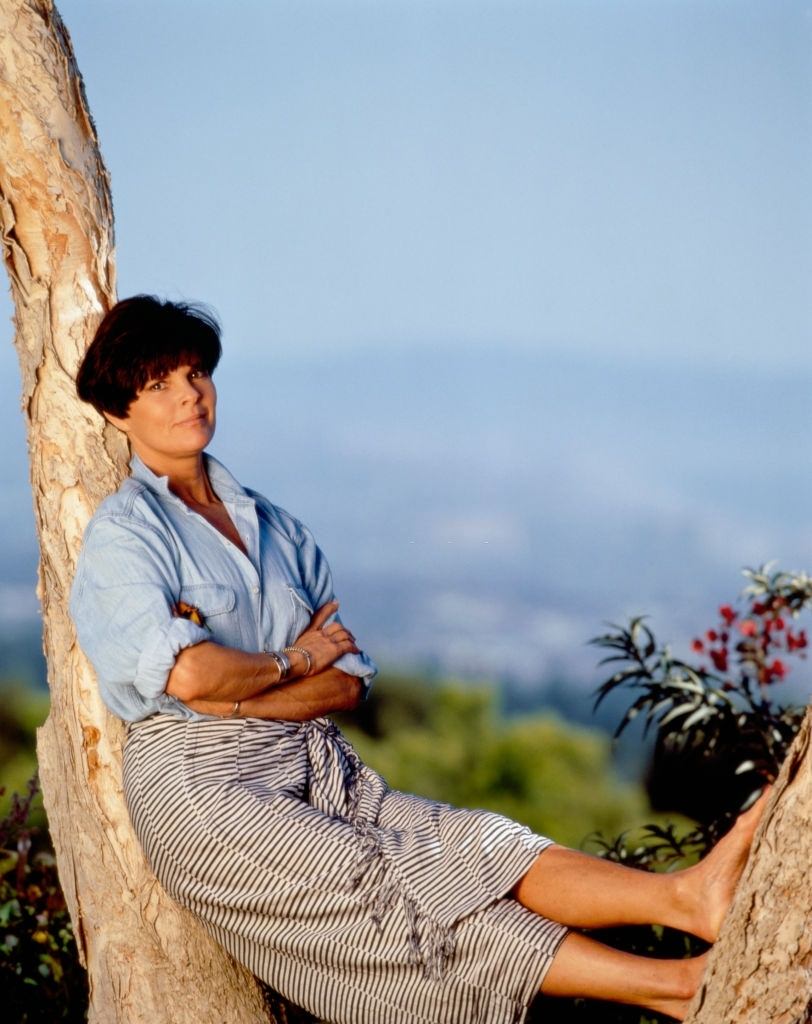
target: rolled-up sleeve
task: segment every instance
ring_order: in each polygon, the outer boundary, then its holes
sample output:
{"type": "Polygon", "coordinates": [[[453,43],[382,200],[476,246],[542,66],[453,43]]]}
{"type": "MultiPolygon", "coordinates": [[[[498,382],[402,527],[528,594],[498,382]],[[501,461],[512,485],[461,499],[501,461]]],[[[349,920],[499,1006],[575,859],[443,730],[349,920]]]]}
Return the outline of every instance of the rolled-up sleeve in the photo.
{"type": "MultiPolygon", "coordinates": [[[[298,523],[299,534],[297,538],[299,569],[305,586],[314,608],[318,608],[335,599],[331,573],[327,560],[316,543],[310,531],[303,524],[298,523]]],[[[372,681],[378,670],[371,658],[362,651],[357,654],[350,653],[342,655],[335,663],[335,667],[362,680],[365,686],[364,699],[368,696],[372,681]]],[[[337,614],[327,621],[342,621],[337,614]]]]}
{"type": "Polygon", "coordinates": [[[71,611],[81,646],[95,668],[101,686],[117,705],[129,689],[133,687],[142,698],[153,700],[164,692],[169,674],[180,651],[210,638],[206,629],[187,619],[174,616],[174,607],[180,590],[171,546],[158,530],[145,523],[123,516],[105,516],[93,521],[86,534],[71,597],[71,611]]]}

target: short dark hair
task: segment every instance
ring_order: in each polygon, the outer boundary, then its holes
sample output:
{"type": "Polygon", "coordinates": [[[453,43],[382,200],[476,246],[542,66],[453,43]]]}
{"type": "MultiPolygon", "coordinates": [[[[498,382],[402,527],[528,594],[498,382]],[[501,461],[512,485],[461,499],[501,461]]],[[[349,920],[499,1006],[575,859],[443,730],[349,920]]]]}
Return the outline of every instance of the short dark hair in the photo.
{"type": "Polygon", "coordinates": [[[161,300],[154,296],[142,294],[120,301],[110,309],[101,322],[79,368],[76,383],[78,396],[101,412],[125,419],[131,404],[147,382],[188,363],[212,374],[221,357],[220,326],[214,314],[203,306],[161,300]]]}

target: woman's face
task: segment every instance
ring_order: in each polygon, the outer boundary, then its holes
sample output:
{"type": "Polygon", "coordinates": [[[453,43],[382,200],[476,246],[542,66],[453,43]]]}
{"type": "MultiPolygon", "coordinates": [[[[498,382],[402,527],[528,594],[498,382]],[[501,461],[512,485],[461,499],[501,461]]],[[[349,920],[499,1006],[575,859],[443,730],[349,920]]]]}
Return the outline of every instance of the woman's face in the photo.
{"type": "Polygon", "coordinates": [[[216,390],[210,375],[200,368],[184,365],[159,378],[149,380],[130,405],[126,419],[107,415],[113,424],[127,434],[134,450],[147,464],[155,469],[162,461],[199,454],[209,443],[214,433],[216,421],[216,390]]]}

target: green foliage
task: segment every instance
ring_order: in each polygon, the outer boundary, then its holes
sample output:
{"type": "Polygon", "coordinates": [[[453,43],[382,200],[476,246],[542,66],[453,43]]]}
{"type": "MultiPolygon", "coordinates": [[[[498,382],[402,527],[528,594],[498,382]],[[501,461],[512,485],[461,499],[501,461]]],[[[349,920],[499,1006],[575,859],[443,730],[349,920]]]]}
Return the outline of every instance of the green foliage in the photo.
{"type": "MultiPolygon", "coordinates": [[[[719,812],[715,819],[687,831],[674,825],[652,825],[608,839],[597,833],[589,838],[597,855],[642,870],[668,870],[689,865],[705,855],[729,826],[747,796],[776,775],[801,722],[805,708],[777,705],[772,689],[789,674],[788,658],[805,658],[808,636],[790,622],[812,605],[812,581],[808,576],[760,569],[744,571],[750,582],[742,595],[742,610],[723,604],[718,610],[719,621],[692,642],[693,651],[707,663],[693,664],[673,657],[667,645],[660,645],[642,618],[633,618],[627,627],[616,626],[591,642],[611,652],[601,664],[612,664],[616,670],[597,690],[598,705],[609,693],[628,690],[633,698],[618,727],[618,735],[639,714],[658,731],[658,756],[667,759],[666,770],[682,783],[681,807],[699,819],[705,806],[703,790],[713,788],[719,812]]],[[[541,1000],[530,1019],[549,1024],[667,1024],[666,1018],[629,1007],[582,1000],[541,1000]]],[[[600,940],[625,951],[641,955],[670,958],[699,955],[708,945],[693,937],[660,927],[611,929],[593,933],[600,940]]]]}
{"type": "MultiPolygon", "coordinates": [[[[0,816],[9,814],[11,810],[12,794],[25,792],[29,781],[36,773],[35,740],[35,730],[44,721],[48,711],[48,694],[28,689],[18,684],[0,684],[0,799],[0,816]]],[[[29,810],[29,822],[31,826],[41,829],[47,828],[40,795],[38,791],[29,810]]]]}
{"type": "MultiPolygon", "coordinates": [[[[812,603],[812,583],[807,576],[763,570],[745,570],[750,582],[742,596],[744,606],[740,611],[723,604],[718,611],[719,621],[691,645],[701,660],[695,664],[673,657],[668,646],[658,644],[650,628],[638,617],[590,642],[611,652],[601,663],[616,665],[616,671],[599,687],[596,706],[610,693],[623,689],[636,695],[618,725],[618,734],[638,715],[644,715],[646,728],[654,724],[658,733],[658,750],[674,769],[677,764],[695,786],[703,772],[723,799],[716,813],[732,812],[766,780],[774,779],[803,718],[804,708],[778,704],[773,692],[790,671],[790,659],[805,659],[807,646],[806,631],[795,628],[792,621],[812,603]]],[[[704,808],[696,807],[695,817],[705,818],[704,808]]]]}
{"type": "Polygon", "coordinates": [[[341,724],[364,760],[379,771],[394,788],[422,794],[457,806],[486,808],[503,813],[564,844],[577,846],[587,833],[597,830],[614,832],[638,821],[648,810],[642,788],[618,780],[612,768],[610,742],[603,734],[571,726],[550,715],[533,714],[511,719],[500,715],[493,688],[447,683],[433,686],[415,678],[387,675],[376,681],[374,700],[341,724]]]}
{"type": "Polygon", "coordinates": [[[0,989],[3,994],[3,1017],[21,1024],[49,1024],[54,1021],[77,1022],[84,1020],[87,998],[85,974],[78,962],[74,936],[57,875],[53,857],[49,850],[36,848],[37,831],[30,825],[29,817],[38,786],[32,779],[26,798],[13,797],[8,815],[0,823],[0,989]]]}

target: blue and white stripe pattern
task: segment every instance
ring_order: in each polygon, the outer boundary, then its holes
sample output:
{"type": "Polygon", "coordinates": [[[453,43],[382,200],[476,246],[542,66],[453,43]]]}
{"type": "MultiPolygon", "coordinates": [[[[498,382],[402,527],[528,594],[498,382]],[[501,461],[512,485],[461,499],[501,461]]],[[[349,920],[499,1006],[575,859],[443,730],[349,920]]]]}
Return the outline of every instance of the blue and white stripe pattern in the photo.
{"type": "Polygon", "coordinates": [[[159,714],[130,726],[124,761],[125,792],[136,832],[159,880],[173,897],[196,914],[227,951],[272,987],[322,1020],[336,1024],[512,1024],[522,1021],[567,930],[504,898],[550,841],[499,815],[479,810],[463,810],[389,789],[374,771],[362,764],[346,740],[327,718],[303,724],[252,719],[185,720],[159,714]]]}

